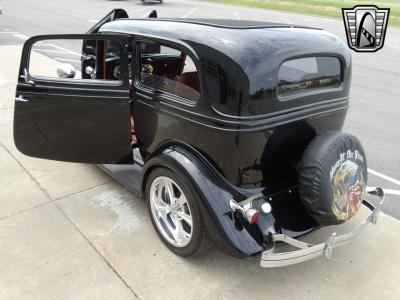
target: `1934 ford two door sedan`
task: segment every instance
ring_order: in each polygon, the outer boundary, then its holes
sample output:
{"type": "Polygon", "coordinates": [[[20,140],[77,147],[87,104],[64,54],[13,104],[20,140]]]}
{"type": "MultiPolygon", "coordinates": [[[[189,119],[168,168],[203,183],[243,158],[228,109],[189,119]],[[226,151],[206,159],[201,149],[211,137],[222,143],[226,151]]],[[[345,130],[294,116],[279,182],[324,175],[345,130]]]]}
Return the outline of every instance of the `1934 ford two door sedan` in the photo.
{"type": "Polygon", "coordinates": [[[365,152],[357,138],[341,131],[347,111],[351,72],[351,57],[346,45],[336,37],[322,30],[289,25],[243,21],[156,19],[128,19],[124,10],[114,10],[86,34],[38,36],[30,39],[24,45],[15,100],[14,137],[17,148],[26,155],[53,160],[98,164],[133,191],[146,199],[151,220],[162,241],[175,253],[182,256],[190,256],[201,252],[207,239],[229,254],[243,258],[261,257],[261,267],[276,267],[301,262],[324,254],[329,258],[333,248],[348,242],[370,221],[375,222],[383,197],[382,189],[375,188],[368,192],[381,198],[374,203],[365,200],[367,184],[367,168],[365,152]],[[322,243],[313,246],[298,239],[322,226],[342,224],[355,215],[362,204],[372,210],[364,222],[348,234],[337,236],[333,233],[322,243]],[[78,46],[79,62],[76,66],[65,64],[52,66],[41,62],[40,47],[45,44],[51,44],[62,49],[78,46]],[[299,249],[289,252],[275,252],[276,245],[284,242],[299,249]],[[42,73],[45,66],[51,73],[42,73]]]}

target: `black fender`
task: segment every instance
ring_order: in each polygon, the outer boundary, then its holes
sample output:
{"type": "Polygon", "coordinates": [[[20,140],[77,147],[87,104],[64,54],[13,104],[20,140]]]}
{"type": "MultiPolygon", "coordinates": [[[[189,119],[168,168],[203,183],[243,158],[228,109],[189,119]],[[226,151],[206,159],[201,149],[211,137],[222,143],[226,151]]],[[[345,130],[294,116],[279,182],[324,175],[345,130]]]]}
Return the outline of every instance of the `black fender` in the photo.
{"type": "Polygon", "coordinates": [[[168,168],[175,172],[178,172],[187,176],[191,181],[200,197],[201,201],[199,205],[204,221],[209,236],[219,249],[231,255],[242,258],[249,258],[257,256],[264,250],[251,235],[247,230],[237,230],[229,214],[230,210],[229,201],[234,198],[236,201],[239,196],[237,191],[228,186],[223,178],[195,149],[189,149],[183,146],[178,146],[174,145],[161,150],[146,162],[141,173],[140,184],[143,195],[145,190],[147,177],[154,168],[161,167],[168,168]]]}

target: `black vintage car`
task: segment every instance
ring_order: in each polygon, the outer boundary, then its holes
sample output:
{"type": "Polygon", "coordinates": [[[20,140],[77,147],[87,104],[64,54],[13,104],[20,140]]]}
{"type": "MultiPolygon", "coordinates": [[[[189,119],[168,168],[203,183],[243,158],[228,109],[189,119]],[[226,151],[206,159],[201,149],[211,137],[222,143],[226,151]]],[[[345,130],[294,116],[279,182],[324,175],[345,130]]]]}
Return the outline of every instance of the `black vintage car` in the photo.
{"type": "Polygon", "coordinates": [[[191,256],[203,251],[208,240],[229,254],[243,258],[261,257],[261,267],[283,266],[300,262],[325,254],[329,258],[333,248],[349,242],[369,221],[375,222],[384,195],[380,187],[367,191],[380,199],[374,203],[365,200],[367,185],[367,166],[365,153],[357,138],[341,131],[348,107],[351,72],[350,52],[344,43],[332,34],[316,28],[271,23],[229,20],[129,19],[124,10],[114,10],[86,34],[37,36],[26,41],[23,50],[15,101],[14,136],[16,147],[25,155],[54,160],[98,164],[130,189],[146,199],[151,220],[162,241],[175,253],[182,256],[191,256]],[[55,76],[40,73],[48,63],[34,62],[37,56],[34,47],[53,43],[59,50],[58,39],[69,43],[78,40],[81,59],[77,67],[67,64],[60,65],[55,76]],[[342,224],[356,214],[362,203],[371,210],[365,221],[350,233],[338,236],[334,232],[321,244],[313,245],[303,242],[299,238],[323,226],[342,224]],[[285,243],[297,247],[293,252],[275,252],[276,245],[285,243]]]}

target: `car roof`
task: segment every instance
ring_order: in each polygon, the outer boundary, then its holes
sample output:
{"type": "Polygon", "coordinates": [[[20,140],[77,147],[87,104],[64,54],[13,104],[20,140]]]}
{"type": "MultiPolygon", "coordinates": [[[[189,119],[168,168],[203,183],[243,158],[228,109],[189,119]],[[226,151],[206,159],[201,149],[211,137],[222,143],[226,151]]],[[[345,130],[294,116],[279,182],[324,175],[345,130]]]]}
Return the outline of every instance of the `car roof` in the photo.
{"type": "Polygon", "coordinates": [[[254,93],[264,86],[265,81],[276,81],[278,68],[284,60],[293,58],[314,55],[342,56],[345,61],[349,60],[350,54],[347,45],[334,35],[322,29],[285,24],[237,20],[179,19],[147,19],[119,19],[105,24],[100,27],[99,32],[110,33],[122,33],[174,41],[182,42],[192,48],[202,64],[209,66],[214,62],[218,63],[226,73],[235,73],[237,78],[243,72],[246,76],[240,77],[240,81],[248,81],[250,94],[254,93]]]}
{"type": "Polygon", "coordinates": [[[143,18],[139,19],[119,19],[102,25],[99,30],[101,32],[115,32],[135,34],[140,34],[156,36],[181,40],[190,40],[207,44],[209,43],[209,35],[205,36],[199,33],[205,33],[212,34],[216,37],[222,38],[239,32],[244,30],[255,31],[261,33],[261,30],[283,28],[299,28],[314,29],[318,30],[318,28],[307,27],[289,24],[266,22],[243,20],[217,19],[170,19],[143,18]]]}
{"type": "Polygon", "coordinates": [[[119,19],[114,21],[114,22],[122,20],[126,21],[127,20],[137,22],[135,21],[144,22],[158,22],[177,23],[184,24],[192,24],[200,26],[207,26],[223,28],[238,29],[250,29],[259,28],[282,27],[298,27],[297,25],[282,23],[271,22],[259,21],[245,20],[223,19],[218,19],[196,18],[139,18],[137,19],[130,18],[126,19],[119,19]]]}
{"type": "Polygon", "coordinates": [[[284,46],[291,46],[287,49],[303,48],[306,45],[312,45],[312,51],[317,53],[319,49],[328,53],[331,48],[331,43],[326,37],[327,32],[321,29],[287,24],[274,23],[240,20],[196,19],[173,19],[144,18],[140,19],[118,19],[114,21],[106,23],[99,28],[99,32],[110,33],[122,33],[148,37],[155,37],[166,40],[171,40],[180,41],[195,48],[198,45],[203,45],[220,52],[238,62],[244,58],[251,56],[260,56],[264,57],[267,53],[272,56],[284,46]]]}
{"type": "Polygon", "coordinates": [[[99,32],[122,33],[154,37],[167,40],[177,40],[185,43],[189,45],[198,44],[205,45],[214,49],[234,59],[246,56],[258,48],[270,45],[271,43],[292,41],[292,45],[294,36],[299,44],[315,42],[314,38],[317,32],[323,35],[324,30],[308,27],[286,24],[252,21],[243,20],[215,19],[173,19],[143,18],[141,19],[118,19],[114,21],[106,23],[99,28],[99,32]]]}

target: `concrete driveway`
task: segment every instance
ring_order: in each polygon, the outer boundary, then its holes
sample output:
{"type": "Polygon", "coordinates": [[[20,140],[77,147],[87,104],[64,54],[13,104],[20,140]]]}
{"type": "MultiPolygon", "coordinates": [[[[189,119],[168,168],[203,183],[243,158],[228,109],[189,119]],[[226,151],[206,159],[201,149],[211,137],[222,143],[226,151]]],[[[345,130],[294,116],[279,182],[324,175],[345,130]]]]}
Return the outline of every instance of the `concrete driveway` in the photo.
{"type": "MultiPolygon", "coordinates": [[[[382,213],[377,226],[370,225],[352,244],[337,250],[330,261],[323,258],[299,265],[278,269],[260,269],[257,260],[247,261],[232,258],[212,248],[200,257],[185,259],[175,256],[161,243],[152,227],[143,201],[138,199],[96,166],[48,161],[26,157],[18,152],[14,145],[12,133],[13,103],[21,46],[1,46],[0,51],[0,299],[221,299],[398,299],[400,288],[398,281],[400,277],[400,222],[382,213]]],[[[49,58],[43,57],[44,65],[53,63],[49,58]]]]}

